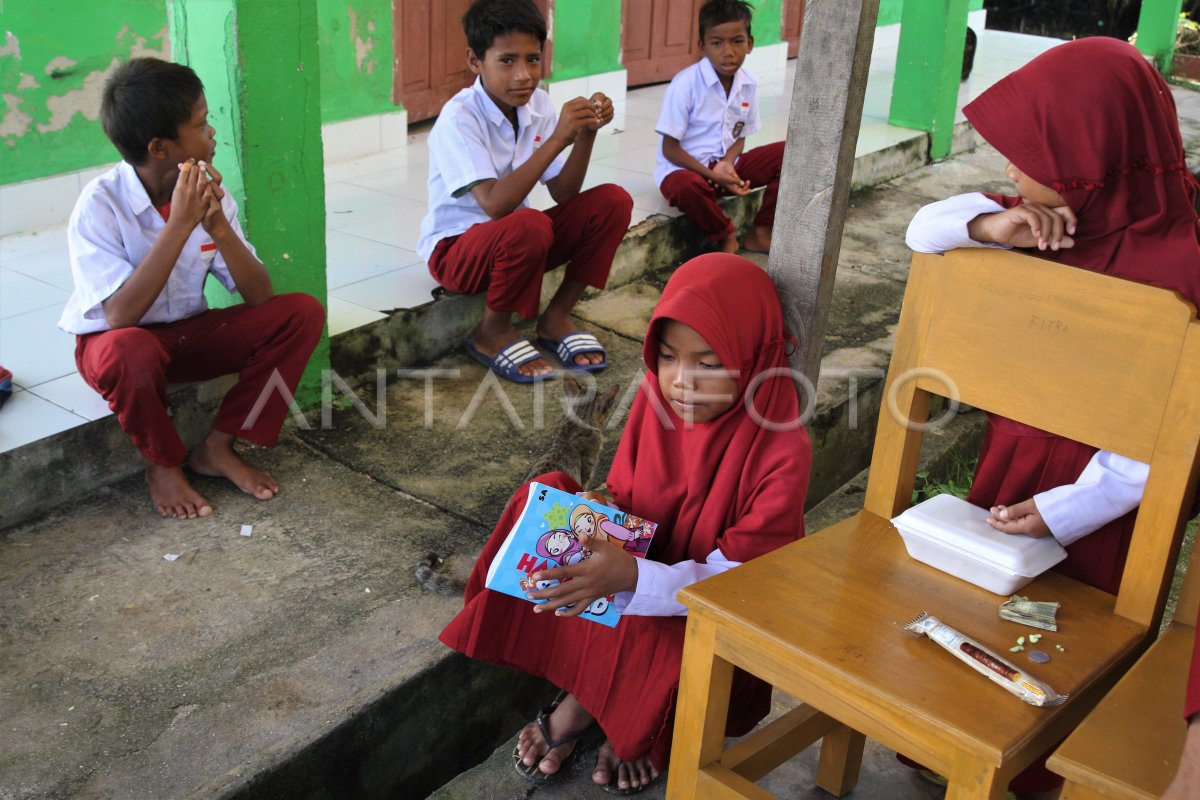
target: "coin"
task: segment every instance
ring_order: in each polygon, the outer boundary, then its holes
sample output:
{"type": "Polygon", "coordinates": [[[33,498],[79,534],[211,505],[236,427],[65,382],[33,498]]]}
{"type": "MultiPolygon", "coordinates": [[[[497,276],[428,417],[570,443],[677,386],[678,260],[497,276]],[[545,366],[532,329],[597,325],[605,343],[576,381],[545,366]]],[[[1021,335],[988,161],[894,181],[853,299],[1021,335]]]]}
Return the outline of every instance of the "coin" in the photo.
{"type": "Polygon", "coordinates": [[[1049,655],[1042,651],[1038,651],[1031,651],[1027,654],[1029,659],[1037,663],[1043,664],[1047,663],[1051,660],[1049,655]]]}

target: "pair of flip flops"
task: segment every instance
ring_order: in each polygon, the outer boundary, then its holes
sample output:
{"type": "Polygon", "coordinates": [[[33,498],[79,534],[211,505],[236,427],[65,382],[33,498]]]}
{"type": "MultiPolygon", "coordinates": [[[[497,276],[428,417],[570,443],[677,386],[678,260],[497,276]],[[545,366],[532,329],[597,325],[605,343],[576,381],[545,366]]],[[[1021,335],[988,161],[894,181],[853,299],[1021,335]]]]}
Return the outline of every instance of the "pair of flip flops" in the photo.
{"type": "MultiPolygon", "coordinates": [[[[532,383],[539,380],[548,380],[556,377],[558,373],[552,372],[536,376],[520,373],[520,367],[541,357],[541,353],[526,339],[522,338],[512,342],[493,357],[488,356],[479,350],[469,338],[466,343],[466,349],[469,355],[499,376],[514,383],[532,383]]],[[[593,333],[577,332],[564,337],[560,342],[538,336],[538,343],[554,352],[566,369],[594,372],[606,368],[607,362],[605,350],[593,333]],[[602,361],[596,364],[582,365],[574,363],[576,355],[597,352],[602,355],[602,361]]]]}
{"type": "Polygon", "coordinates": [[[512,762],[518,774],[532,783],[544,785],[558,780],[567,773],[579,750],[578,745],[565,757],[561,760],[559,768],[556,772],[548,774],[540,770],[540,761],[553,749],[578,740],[589,734],[594,729],[594,723],[581,730],[568,733],[556,739],[551,737],[549,731],[549,717],[566,696],[566,692],[561,692],[551,704],[543,708],[536,716],[535,723],[546,745],[545,751],[531,767],[523,763],[518,744],[512,752],[512,762]]]}

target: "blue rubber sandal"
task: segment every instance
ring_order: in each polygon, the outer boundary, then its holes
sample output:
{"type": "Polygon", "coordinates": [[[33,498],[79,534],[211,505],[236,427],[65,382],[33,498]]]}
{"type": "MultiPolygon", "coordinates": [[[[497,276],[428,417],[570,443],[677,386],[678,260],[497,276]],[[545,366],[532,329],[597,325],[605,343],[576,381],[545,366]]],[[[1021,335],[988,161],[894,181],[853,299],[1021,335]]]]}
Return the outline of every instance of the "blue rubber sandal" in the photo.
{"type": "Polygon", "coordinates": [[[538,344],[552,351],[563,365],[568,369],[581,371],[592,372],[600,371],[607,367],[606,351],[597,338],[592,334],[588,332],[577,331],[564,337],[561,341],[555,341],[542,336],[537,337],[538,344]],[[603,357],[602,361],[596,364],[581,365],[575,362],[575,356],[588,353],[600,353],[603,357]]]}
{"type": "Polygon", "coordinates": [[[471,357],[488,367],[495,374],[512,382],[525,384],[541,380],[553,379],[556,375],[553,371],[537,376],[526,375],[519,372],[519,367],[542,357],[540,353],[526,339],[520,338],[509,344],[494,357],[489,357],[477,349],[470,338],[466,343],[466,350],[471,357]]]}

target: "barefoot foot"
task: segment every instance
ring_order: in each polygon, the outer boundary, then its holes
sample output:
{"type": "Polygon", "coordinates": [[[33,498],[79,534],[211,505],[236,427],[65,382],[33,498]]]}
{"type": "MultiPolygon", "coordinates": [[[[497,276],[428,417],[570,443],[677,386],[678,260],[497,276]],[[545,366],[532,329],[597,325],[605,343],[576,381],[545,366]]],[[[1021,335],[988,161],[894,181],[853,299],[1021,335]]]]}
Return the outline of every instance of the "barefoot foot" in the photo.
{"type": "Polygon", "coordinates": [[[744,239],[742,245],[746,251],[754,252],[767,253],[770,251],[772,239],[772,228],[763,226],[754,226],[744,239]]]}
{"type": "Polygon", "coordinates": [[[150,491],[151,499],[159,513],[165,517],[172,518],[186,519],[212,515],[212,508],[208,501],[190,485],[180,466],[166,467],[147,463],[145,471],[145,479],[150,491]]]}
{"type": "MultiPolygon", "coordinates": [[[[524,727],[518,736],[517,751],[522,763],[527,767],[532,767],[536,764],[539,771],[546,775],[553,775],[559,770],[564,760],[572,753],[578,742],[577,737],[557,747],[547,750],[547,742],[536,722],[524,727]]],[[[584,731],[594,722],[594,718],[584,709],[572,695],[567,695],[558,705],[545,723],[549,737],[554,740],[584,731]]]]}
{"type": "Polygon", "coordinates": [[[639,789],[648,785],[658,777],[659,773],[652,765],[648,757],[644,757],[632,762],[622,760],[617,757],[611,743],[606,740],[599,750],[592,778],[597,785],[608,785],[615,782],[617,788],[622,790],[639,789]]]}
{"type": "Polygon", "coordinates": [[[278,484],[268,472],[253,467],[243,460],[233,448],[236,439],[233,435],[214,430],[190,453],[187,466],[200,475],[227,478],[242,491],[261,500],[271,500],[279,491],[278,484]]]}

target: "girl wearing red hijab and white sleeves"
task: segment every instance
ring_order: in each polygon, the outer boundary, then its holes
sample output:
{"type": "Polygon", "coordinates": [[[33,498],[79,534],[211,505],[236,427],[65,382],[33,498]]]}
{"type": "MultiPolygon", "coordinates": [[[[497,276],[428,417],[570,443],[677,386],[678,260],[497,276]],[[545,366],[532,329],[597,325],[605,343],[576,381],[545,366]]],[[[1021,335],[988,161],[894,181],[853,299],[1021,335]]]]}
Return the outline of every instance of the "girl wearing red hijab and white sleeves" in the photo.
{"type": "MultiPolygon", "coordinates": [[[[592,780],[622,793],[643,789],[667,766],[687,609],[673,599],[680,589],[798,539],[804,535],[803,511],[811,467],[811,443],[801,423],[797,391],[789,373],[780,300],[768,275],[753,263],[729,254],[707,254],[683,264],[671,277],[653,314],[642,351],[647,371],[635,400],[607,480],[613,506],[659,524],[646,559],[637,559],[609,541],[594,541],[592,557],[578,565],[535,573],[533,579],[571,577],[570,581],[531,595],[549,601],[537,606],[483,588],[488,566],[526,502],[528,485],[516,491],[480,557],[467,585],[464,610],[441,632],[441,641],[465,654],[545,677],[564,691],[565,697],[521,732],[513,759],[518,772],[537,783],[552,779],[573,751],[578,736],[596,722],[606,735],[592,780]],[[615,629],[572,618],[594,598],[613,594],[624,615],[615,629]]],[[[770,711],[770,687],[744,674],[736,675],[727,732],[736,736],[747,732],[770,711]]],[[[581,488],[561,472],[535,479],[574,492],[581,488]]]]}
{"type": "MultiPolygon", "coordinates": [[[[998,82],[962,110],[981,136],[1009,161],[1005,169],[1019,196],[971,193],[923,207],[911,221],[906,240],[913,251],[940,252],[959,247],[1019,247],[1050,260],[1174,290],[1195,305],[1200,305],[1200,248],[1194,203],[1196,183],[1187,169],[1174,101],[1167,84],[1135,48],[1119,40],[1097,37],[1058,45],[998,82]]],[[[1111,593],[1118,591],[1136,513],[1148,472],[1147,465],[991,414],[969,500],[992,511],[988,524],[1007,533],[1055,537],[1069,552],[1056,570],[1111,593]]],[[[1034,766],[1009,787],[1018,792],[1046,791],[1057,785],[1056,776],[1034,766]]]]}

